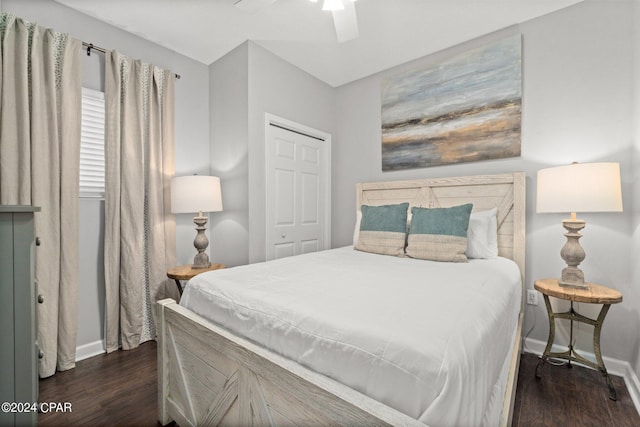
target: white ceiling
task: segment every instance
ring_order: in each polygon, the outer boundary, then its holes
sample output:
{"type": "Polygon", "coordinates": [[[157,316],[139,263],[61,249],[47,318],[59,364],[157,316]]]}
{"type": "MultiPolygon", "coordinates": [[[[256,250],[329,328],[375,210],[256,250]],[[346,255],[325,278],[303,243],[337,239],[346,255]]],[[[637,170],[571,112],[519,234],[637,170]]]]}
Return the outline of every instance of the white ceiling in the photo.
{"type": "MultiPolygon", "coordinates": [[[[322,11],[322,0],[314,4],[308,0],[280,0],[255,12],[243,11],[234,6],[235,0],[55,0],[60,3],[206,64],[212,63],[246,40],[251,40],[280,57],[333,86],[341,85],[474,38],[552,12],[583,0],[360,0],[355,3],[360,37],[342,44],[337,43],[331,13],[322,11]]],[[[107,48],[124,48],[113,46],[103,46],[107,48]]]]}

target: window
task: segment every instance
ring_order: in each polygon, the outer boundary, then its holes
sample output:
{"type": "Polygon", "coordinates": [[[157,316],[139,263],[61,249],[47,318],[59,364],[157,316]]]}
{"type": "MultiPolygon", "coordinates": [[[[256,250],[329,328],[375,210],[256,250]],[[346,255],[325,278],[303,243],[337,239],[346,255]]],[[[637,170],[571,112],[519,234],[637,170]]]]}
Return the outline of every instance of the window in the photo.
{"type": "Polygon", "coordinates": [[[80,158],[80,197],[91,197],[103,198],[105,190],[105,166],[104,143],[105,112],[104,93],[86,88],[82,88],[82,112],[80,158]]]}

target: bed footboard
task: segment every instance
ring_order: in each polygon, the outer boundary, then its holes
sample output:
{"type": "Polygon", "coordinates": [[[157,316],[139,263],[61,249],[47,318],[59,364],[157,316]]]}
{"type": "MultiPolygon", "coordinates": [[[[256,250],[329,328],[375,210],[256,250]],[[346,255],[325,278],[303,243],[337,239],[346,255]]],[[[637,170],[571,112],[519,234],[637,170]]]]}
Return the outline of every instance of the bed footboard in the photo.
{"type": "Polygon", "coordinates": [[[158,389],[159,421],[164,425],[175,420],[181,427],[192,426],[240,425],[244,426],[311,425],[425,426],[420,422],[322,375],[236,336],[177,304],[170,298],[158,302],[158,389]]]}

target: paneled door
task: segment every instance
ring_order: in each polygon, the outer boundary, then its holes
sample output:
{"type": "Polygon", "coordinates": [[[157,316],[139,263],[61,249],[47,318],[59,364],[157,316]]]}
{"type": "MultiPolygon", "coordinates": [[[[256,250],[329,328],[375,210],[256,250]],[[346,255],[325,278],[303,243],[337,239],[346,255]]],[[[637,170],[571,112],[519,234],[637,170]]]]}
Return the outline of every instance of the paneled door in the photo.
{"type": "Polygon", "coordinates": [[[271,260],[330,248],[330,136],[323,132],[268,115],[266,125],[266,259],[271,260]]]}

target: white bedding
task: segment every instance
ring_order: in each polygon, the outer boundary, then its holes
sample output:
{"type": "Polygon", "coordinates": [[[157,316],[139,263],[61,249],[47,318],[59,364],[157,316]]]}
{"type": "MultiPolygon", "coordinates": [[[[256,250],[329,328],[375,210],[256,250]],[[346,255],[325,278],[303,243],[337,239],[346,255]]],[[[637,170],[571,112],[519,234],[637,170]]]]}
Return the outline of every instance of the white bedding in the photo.
{"type": "Polygon", "coordinates": [[[224,327],[432,426],[469,426],[495,423],[494,417],[486,414],[503,369],[512,341],[521,301],[520,273],[515,263],[504,258],[472,260],[468,263],[444,263],[372,254],[346,247],[337,249],[200,274],[189,282],[180,301],[181,305],[224,327]]]}

